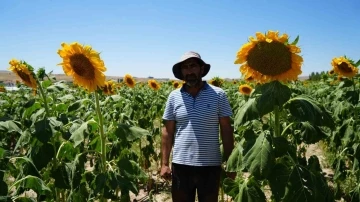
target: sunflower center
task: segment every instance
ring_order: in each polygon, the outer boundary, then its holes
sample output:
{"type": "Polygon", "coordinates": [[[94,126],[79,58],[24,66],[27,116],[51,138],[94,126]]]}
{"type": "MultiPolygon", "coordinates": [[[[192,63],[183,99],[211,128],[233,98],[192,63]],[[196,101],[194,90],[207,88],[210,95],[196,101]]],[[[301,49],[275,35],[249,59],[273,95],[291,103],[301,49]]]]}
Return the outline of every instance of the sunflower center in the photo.
{"type": "Polygon", "coordinates": [[[157,84],[153,82],[152,81],[151,85],[153,88],[157,88],[157,84]]]}
{"type": "Polygon", "coordinates": [[[255,70],[265,75],[274,76],[279,75],[291,69],[291,53],[287,46],[279,42],[274,41],[270,43],[266,42],[260,42],[253,48],[249,52],[247,58],[248,65],[255,70]]]}
{"type": "Polygon", "coordinates": [[[351,73],[352,71],[352,70],[346,62],[342,62],[339,66],[338,64],[338,68],[342,71],[347,73],[351,73]]]}
{"type": "Polygon", "coordinates": [[[244,93],[249,94],[251,93],[251,89],[247,87],[243,87],[242,90],[244,93]]]}
{"type": "Polygon", "coordinates": [[[90,61],[85,55],[81,54],[75,54],[70,57],[70,63],[72,67],[76,74],[86,79],[90,80],[95,79],[95,68],[90,61]]]}
{"type": "Polygon", "coordinates": [[[179,83],[175,83],[173,84],[176,89],[179,85],[179,83]]]}
{"type": "Polygon", "coordinates": [[[20,78],[26,83],[31,84],[31,81],[29,75],[23,72],[23,71],[19,71],[17,72],[20,78]]]}
{"type": "Polygon", "coordinates": [[[130,85],[134,84],[133,83],[133,80],[130,78],[126,78],[126,83],[130,85]]]}

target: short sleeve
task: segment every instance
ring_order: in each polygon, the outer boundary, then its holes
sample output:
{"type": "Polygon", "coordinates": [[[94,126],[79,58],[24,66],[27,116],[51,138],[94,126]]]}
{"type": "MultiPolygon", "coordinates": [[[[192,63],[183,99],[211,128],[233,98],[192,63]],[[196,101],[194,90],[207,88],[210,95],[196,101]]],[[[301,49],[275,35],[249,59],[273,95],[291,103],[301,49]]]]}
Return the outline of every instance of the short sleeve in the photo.
{"type": "Polygon", "coordinates": [[[166,102],[165,108],[162,118],[164,120],[175,120],[174,109],[174,102],[173,95],[171,92],[166,102]]]}
{"type": "Polygon", "coordinates": [[[232,116],[232,111],[229,101],[225,92],[224,91],[220,91],[219,94],[219,109],[218,116],[221,117],[232,116]]]}

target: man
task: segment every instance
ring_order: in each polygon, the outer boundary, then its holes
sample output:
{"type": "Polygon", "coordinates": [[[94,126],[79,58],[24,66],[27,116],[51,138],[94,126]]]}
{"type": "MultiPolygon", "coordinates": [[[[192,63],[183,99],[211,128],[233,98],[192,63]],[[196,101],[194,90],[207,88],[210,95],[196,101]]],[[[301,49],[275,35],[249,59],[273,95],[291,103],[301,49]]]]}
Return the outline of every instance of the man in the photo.
{"type": "Polygon", "coordinates": [[[161,176],[166,179],[172,179],[172,197],[174,202],[194,202],[196,191],[200,202],[217,202],[220,179],[222,159],[220,150],[219,137],[219,130],[222,138],[224,153],[224,158],[226,161],[233,149],[234,145],[233,130],[230,117],[233,114],[225,92],[220,88],[210,85],[201,79],[210,71],[210,65],[204,62],[198,53],[194,52],[187,52],[181,58],[180,62],[174,65],[172,70],[176,78],[186,81],[182,88],[172,91],[168,98],[163,116],[164,124],[162,139],[162,159],[161,176]],[[169,158],[171,151],[173,145],[172,165],[170,170],[169,158]]]}

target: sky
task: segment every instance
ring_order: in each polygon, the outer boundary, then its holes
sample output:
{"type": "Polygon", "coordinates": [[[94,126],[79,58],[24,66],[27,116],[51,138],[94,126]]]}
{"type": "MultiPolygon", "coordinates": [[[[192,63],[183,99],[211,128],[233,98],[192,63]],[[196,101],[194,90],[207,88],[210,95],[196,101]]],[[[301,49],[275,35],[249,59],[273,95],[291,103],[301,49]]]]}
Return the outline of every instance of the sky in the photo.
{"type": "Polygon", "coordinates": [[[331,58],[345,55],[357,61],[360,57],[360,0],[258,0],[254,1],[232,0],[195,1],[183,0],[176,0],[110,1],[104,0],[100,1],[90,0],[83,1],[19,0],[0,0],[0,70],[7,70],[9,66],[8,61],[13,58],[26,61],[36,68],[45,67],[47,72],[63,73],[62,67],[57,65],[62,61],[57,52],[61,47],[62,42],[68,43],[77,42],[92,46],[96,51],[101,52],[101,57],[105,63],[107,76],[123,76],[128,73],[136,77],[149,77],[175,79],[171,70],[173,65],[180,60],[181,55],[188,51],[198,52],[205,61],[211,65],[210,73],[203,79],[210,79],[216,76],[224,78],[240,78],[239,65],[234,64],[237,52],[250,36],[255,36],[255,32],[264,32],[271,30],[287,33],[292,41],[299,35],[300,39],[298,44],[301,49],[300,55],[305,59],[302,68],[302,76],[307,76],[312,72],[328,71],[331,67],[331,58]]]}

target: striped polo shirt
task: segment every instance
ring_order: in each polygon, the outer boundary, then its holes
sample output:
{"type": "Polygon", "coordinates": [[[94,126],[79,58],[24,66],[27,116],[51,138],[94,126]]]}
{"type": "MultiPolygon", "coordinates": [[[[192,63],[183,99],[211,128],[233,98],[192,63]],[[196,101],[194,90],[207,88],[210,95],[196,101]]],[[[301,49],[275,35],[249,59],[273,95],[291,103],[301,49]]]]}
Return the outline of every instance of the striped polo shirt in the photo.
{"type": "Polygon", "coordinates": [[[163,116],[164,120],[176,120],[176,127],[174,136],[174,146],[172,156],[172,163],[195,166],[214,166],[221,165],[221,156],[219,138],[219,117],[231,116],[232,112],[226,93],[221,88],[210,85],[204,80],[204,85],[196,97],[194,97],[188,93],[186,91],[184,87],[175,90],[170,93],[167,100],[163,116]]]}

